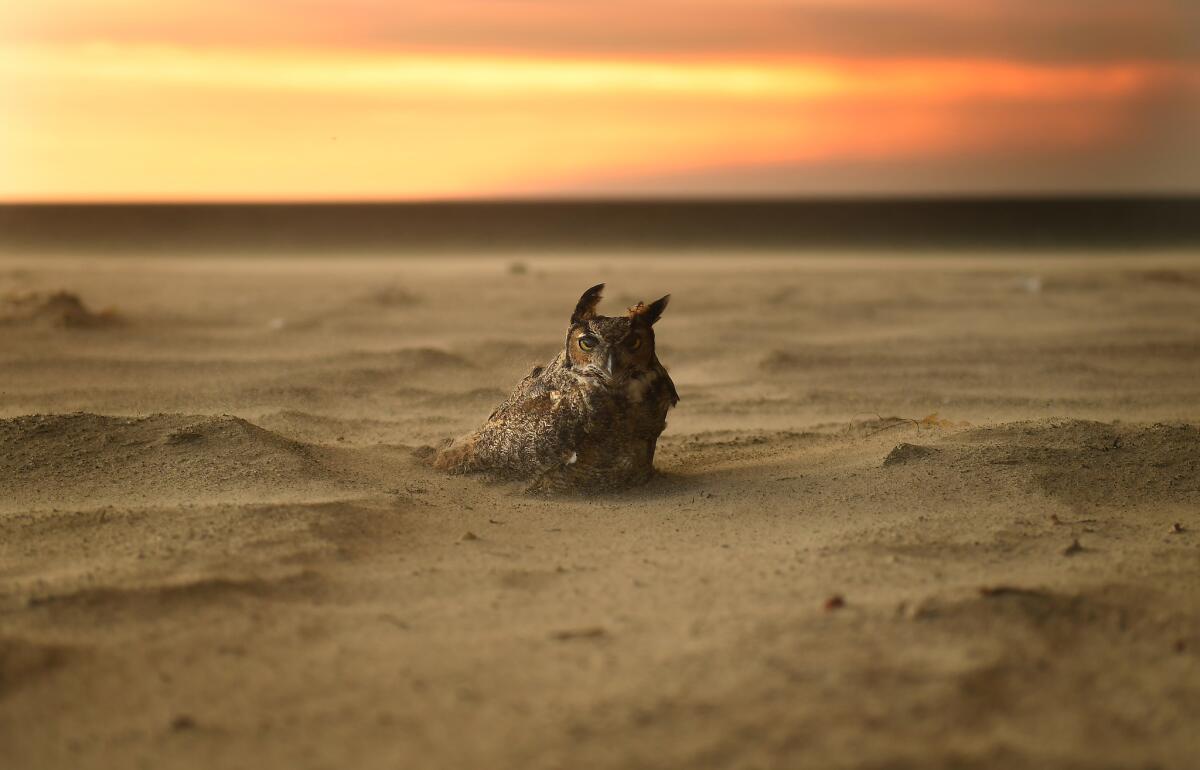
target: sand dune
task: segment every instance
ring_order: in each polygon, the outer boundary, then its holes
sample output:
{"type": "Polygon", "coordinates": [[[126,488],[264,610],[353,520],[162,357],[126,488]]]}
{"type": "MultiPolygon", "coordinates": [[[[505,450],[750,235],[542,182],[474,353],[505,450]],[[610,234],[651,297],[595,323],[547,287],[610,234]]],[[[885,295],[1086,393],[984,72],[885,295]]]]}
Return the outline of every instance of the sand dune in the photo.
{"type": "Polygon", "coordinates": [[[10,316],[0,341],[0,747],[12,767],[523,767],[1190,768],[1200,753],[1200,553],[1200,271],[1188,255],[1028,260],[1010,256],[900,258],[532,258],[517,272],[503,259],[4,258],[0,292],[48,298],[66,290],[85,308],[112,307],[119,324],[75,324],[10,316]],[[660,442],[657,477],[645,487],[602,498],[526,496],[519,487],[437,474],[421,449],[475,426],[529,368],[555,354],[574,297],[601,279],[612,287],[609,308],[671,291],[658,346],[683,398],[660,442]]]}
{"type": "Polygon", "coordinates": [[[81,328],[94,328],[114,325],[120,321],[119,315],[110,310],[93,313],[76,294],[66,291],[48,292],[12,292],[0,298],[0,326],[39,326],[81,328]]]}
{"type": "Polygon", "coordinates": [[[327,493],[349,479],[331,469],[336,449],[321,449],[285,438],[234,416],[157,415],[141,418],[118,418],[79,413],[68,415],[37,416],[0,421],[0,440],[7,449],[0,463],[0,497],[8,510],[44,507],[57,504],[176,503],[209,500],[244,499],[246,495],[269,498],[281,492],[286,496],[303,498],[325,489],[327,493]]]}

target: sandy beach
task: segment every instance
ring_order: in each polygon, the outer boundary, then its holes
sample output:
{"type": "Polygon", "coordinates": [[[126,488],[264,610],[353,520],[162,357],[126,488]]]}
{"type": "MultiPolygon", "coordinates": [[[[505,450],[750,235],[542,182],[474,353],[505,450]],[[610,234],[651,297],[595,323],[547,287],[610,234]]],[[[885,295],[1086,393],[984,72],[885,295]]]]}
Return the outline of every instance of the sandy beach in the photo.
{"type": "Polygon", "coordinates": [[[858,255],[700,253],[650,256],[604,254],[516,257],[0,256],[0,763],[13,770],[67,768],[1194,768],[1200,756],[1200,272],[1194,253],[858,255]],[[475,427],[528,369],[553,357],[580,291],[603,280],[607,313],[671,292],[673,301],[657,328],[659,356],[680,390],[648,486],[605,497],[548,497],[431,470],[422,450],[475,427]]]}

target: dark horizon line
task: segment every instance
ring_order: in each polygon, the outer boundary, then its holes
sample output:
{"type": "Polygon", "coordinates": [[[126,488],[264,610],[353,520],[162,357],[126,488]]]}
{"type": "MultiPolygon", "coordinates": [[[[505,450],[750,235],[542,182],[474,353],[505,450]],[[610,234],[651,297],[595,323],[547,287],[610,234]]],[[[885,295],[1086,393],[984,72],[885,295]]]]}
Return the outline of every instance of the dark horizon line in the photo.
{"type": "Polygon", "coordinates": [[[879,249],[990,246],[1087,249],[1200,246],[1200,200],[1200,196],[1126,196],[699,199],[540,199],[473,201],[334,203],[204,203],[0,205],[0,252],[19,250],[121,251],[135,249],[219,251],[242,249],[278,251],[332,251],[355,249],[377,252],[478,250],[505,251],[632,248],[669,249],[753,248],[762,250],[836,247],[879,249]]]}
{"type": "Polygon", "coordinates": [[[1183,193],[1165,192],[980,192],[913,194],[853,194],[745,195],[679,195],[509,196],[406,199],[402,198],[322,199],[189,199],[65,200],[0,201],[1,209],[34,208],[209,208],[337,207],[530,206],[587,206],[618,205],[677,206],[815,204],[868,204],[1039,203],[1137,202],[1200,203],[1200,191],[1183,193]]]}

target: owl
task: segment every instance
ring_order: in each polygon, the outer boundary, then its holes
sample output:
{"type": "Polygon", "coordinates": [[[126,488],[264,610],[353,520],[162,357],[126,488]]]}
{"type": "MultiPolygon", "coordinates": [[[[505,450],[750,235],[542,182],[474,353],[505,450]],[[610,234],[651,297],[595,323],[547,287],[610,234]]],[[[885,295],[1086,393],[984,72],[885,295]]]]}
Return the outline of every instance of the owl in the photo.
{"type": "Polygon", "coordinates": [[[654,326],[668,305],[669,295],[647,305],[640,302],[622,316],[609,317],[596,314],[604,283],[584,291],[571,317],[562,350],[547,365],[535,367],[476,431],[455,440],[435,456],[435,468],[460,473],[480,472],[499,478],[528,480],[530,491],[591,491],[621,488],[646,482],[652,475],[656,443],[665,426],[667,411],[679,401],[672,379],[656,356],[654,326]]]}

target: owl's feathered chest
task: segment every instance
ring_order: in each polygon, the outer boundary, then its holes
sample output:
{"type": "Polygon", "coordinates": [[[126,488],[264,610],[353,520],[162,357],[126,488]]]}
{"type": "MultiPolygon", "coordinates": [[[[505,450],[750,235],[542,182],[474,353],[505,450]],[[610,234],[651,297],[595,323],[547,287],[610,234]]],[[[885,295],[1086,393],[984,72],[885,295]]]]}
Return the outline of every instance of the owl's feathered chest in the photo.
{"type": "MultiPolygon", "coordinates": [[[[640,370],[614,381],[606,381],[577,371],[565,365],[561,356],[551,364],[529,378],[542,388],[547,389],[553,402],[568,407],[578,406],[593,413],[593,424],[608,418],[612,430],[630,429],[642,423],[656,424],[665,420],[666,411],[678,400],[669,377],[661,367],[640,370]]],[[[593,425],[600,429],[604,425],[593,425]]]]}

